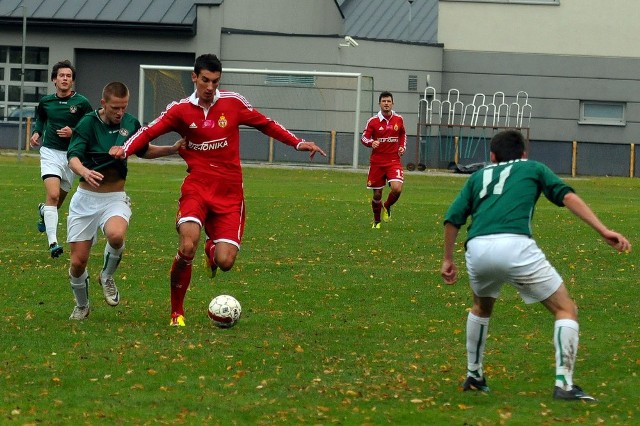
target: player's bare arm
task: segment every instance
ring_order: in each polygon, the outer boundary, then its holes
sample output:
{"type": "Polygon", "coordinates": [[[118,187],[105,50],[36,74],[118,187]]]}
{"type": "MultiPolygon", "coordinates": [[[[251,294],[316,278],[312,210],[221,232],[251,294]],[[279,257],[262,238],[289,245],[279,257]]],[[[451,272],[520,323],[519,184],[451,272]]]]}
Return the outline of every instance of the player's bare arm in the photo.
{"type": "Polygon", "coordinates": [[[69,166],[72,171],[77,175],[83,178],[91,187],[96,189],[99,188],[104,176],[100,173],[96,171],[86,168],[82,163],[77,157],[74,157],[69,160],[69,166]]]}
{"type": "Polygon", "coordinates": [[[305,141],[298,144],[296,148],[299,151],[309,151],[311,152],[310,157],[310,159],[313,159],[316,153],[320,153],[322,156],[326,157],[326,153],[319,147],[313,142],[309,141],[305,141]]]}
{"type": "Polygon", "coordinates": [[[621,252],[631,252],[631,245],[627,239],[621,234],[607,228],[599,219],[591,209],[577,194],[570,192],[563,199],[564,205],[573,213],[594,229],[612,247],[621,252]]]}
{"type": "Polygon", "coordinates": [[[150,144],[149,145],[147,150],[143,156],[143,158],[148,159],[152,159],[175,154],[182,148],[186,146],[186,139],[182,138],[170,146],[161,146],[150,144]]]}
{"type": "Polygon", "coordinates": [[[459,229],[450,223],[446,223],[444,229],[444,254],[441,269],[441,275],[445,283],[450,285],[455,283],[457,280],[457,268],[454,261],[454,254],[455,244],[459,230],[459,229]]]}

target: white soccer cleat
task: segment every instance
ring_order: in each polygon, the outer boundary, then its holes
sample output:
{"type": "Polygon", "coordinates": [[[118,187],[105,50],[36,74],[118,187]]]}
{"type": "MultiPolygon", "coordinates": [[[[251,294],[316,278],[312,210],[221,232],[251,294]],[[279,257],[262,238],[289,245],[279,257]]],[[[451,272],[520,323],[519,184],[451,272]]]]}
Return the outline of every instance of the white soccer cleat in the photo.
{"type": "Polygon", "coordinates": [[[87,318],[89,316],[90,312],[90,307],[88,303],[87,306],[82,307],[76,306],[75,306],[73,311],[69,318],[71,320],[83,320],[87,318]]]}
{"type": "Polygon", "coordinates": [[[103,280],[101,274],[99,278],[100,285],[101,285],[106,303],[114,307],[118,305],[120,300],[119,293],[114,280],[112,277],[103,280]]]}

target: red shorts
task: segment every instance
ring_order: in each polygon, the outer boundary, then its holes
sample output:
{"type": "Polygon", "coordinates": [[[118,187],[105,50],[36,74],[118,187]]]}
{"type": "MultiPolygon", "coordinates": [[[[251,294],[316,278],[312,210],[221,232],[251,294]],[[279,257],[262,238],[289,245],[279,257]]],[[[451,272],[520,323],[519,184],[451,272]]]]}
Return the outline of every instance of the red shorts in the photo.
{"type": "Polygon", "coordinates": [[[188,221],[197,222],[203,227],[207,235],[214,243],[227,242],[236,245],[239,249],[244,231],[246,213],[244,199],[242,183],[235,183],[215,181],[210,179],[198,179],[188,175],[181,188],[181,196],[178,203],[179,207],[176,217],[176,226],[188,221]]]}
{"type": "Polygon", "coordinates": [[[367,182],[367,189],[380,189],[384,187],[387,182],[396,181],[403,182],[404,177],[402,164],[399,162],[391,162],[393,163],[377,164],[370,164],[367,182]]]}

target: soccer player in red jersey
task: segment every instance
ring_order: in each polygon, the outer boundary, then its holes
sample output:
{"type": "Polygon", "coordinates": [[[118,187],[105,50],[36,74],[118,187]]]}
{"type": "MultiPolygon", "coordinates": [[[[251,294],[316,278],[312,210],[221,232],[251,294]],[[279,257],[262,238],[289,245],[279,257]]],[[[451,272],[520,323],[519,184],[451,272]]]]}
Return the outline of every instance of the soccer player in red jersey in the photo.
{"type": "Polygon", "coordinates": [[[186,146],[178,151],[187,164],[187,176],[182,184],[176,221],[176,225],[179,236],[179,249],[174,259],[170,274],[171,292],[171,326],[185,326],[184,299],[191,280],[192,264],[203,227],[206,235],[205,255],[213,277],[218,268],[225,272],[233,268],[240,246],[245,224],[245,207],[239,147],[240,139],[239,125],[250,126],[300,151],[309,151],[311,160],[317,152],[326,157],[326,153],[314,143],[298,138],[277,122],[265,116],[253,108],[244,97],[234,92],[219,90],[222,68],[220,60],[214,54],[203,54],[196,59],[192,76],[196,89],[190,97],[169,104],[164,112],[147,126],[143,127],[121,147],[114,147],[109,154],[117,158],[124,158],[138,151],[154,139],[169,132],[178,132],[186,141],[186,146]]]}
{"type": "Polygon", "coordinates": [[[361,139],[363,145],[372,149],[367,184],[367,188],[373,190],[373,195],[371,203],[374,217],[372,229],[380,229],[381,216],[386,223],[391,217],[391,206],[396,203],[401,194],[403,185],[403,169],[400,159],[406,149],[406,132],[403,118],[392,110],[394,102],[392,93],[385,91],[379,95],[380,112],[368,120],[361,139]],[[382,195],[384,186],[388,182],[390,186],[390,192],[386,201],[382,205],[382,195]]]}

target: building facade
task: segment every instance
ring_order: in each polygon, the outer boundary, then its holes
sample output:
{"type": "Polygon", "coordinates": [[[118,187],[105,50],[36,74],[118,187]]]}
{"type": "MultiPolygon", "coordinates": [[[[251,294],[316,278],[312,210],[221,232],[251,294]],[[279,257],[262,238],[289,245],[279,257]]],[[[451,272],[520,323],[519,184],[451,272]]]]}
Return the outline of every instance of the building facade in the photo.
{"type": "MultiPolygon", "coordinates": [[[[548,163],[556,172],[604,175],[638,175],[633,158],[640,114],[637,78],[640,65],[640,48],[632,43],[638,30],[633,21],[636,9],[633,0],[617,0],[614,9],[596,0],[533,0],[527,1],[461,0],[238,0],[121,2],[32,0],[23,2],[0,0],[0,147],[17,147],[17,123],[12,119],[23,95],[22,107],[32,107],[42,95],[52,90],[49,74],[52,65],[60,59],[70,59],[79,69],[75,87],[97,106],[103,85],[112,80],[122,80],[131,88],[130,112],[136,114],[140,91],[140,64],[190,66],[197,55],[210,52],[220,55],[224,68],[240,68],[360,73],[370,78],[373,86],[359,118],[363,127],[368,115],[377,111],[377,94],[384,89],[394,93],[396,111],[405,117],[411,145],[404,161],[441,169],[451,160],[444,141],[424,136],[436,128],[424,125],[425,117],[420,112],[427,96],[444,101],[453,90],[464,107],[474,105],[477,94],[487,98],[503,93],[507,104],[513,104],[518,96],[525,95],[530,108],[529,133],[531,157],[548,163]],[[24,82],[20,82],[24,16],[26,20],[26,46],[24,82]],[[348,35],[356,44],[344,42],[348,35]]],[[[336,131],[341,152],[339,163],[350,164],[354,126],[345,112],[344,120],[339,116],[326,131],[336,131]]],[[[312,125],[298,124],[295,112],[286,112],[286,104],[272,115],[286,126],[303,131],[312,125]]],[[[241,92],[252,102],[252,90],[241,92]]],[[[483,158],[479,157],[458,158],[462,162],[483,158]]],[[[358,164],[367,164],[361,152],[358,164]]]]}

